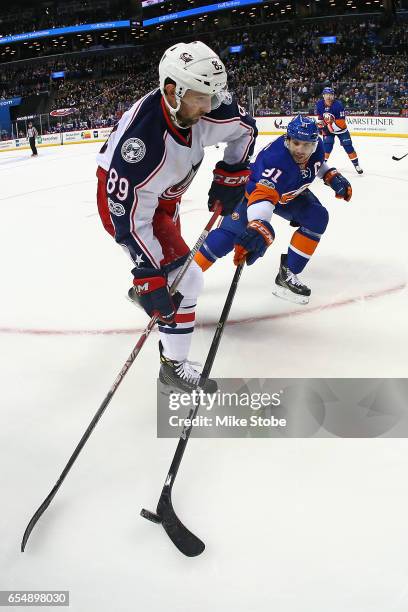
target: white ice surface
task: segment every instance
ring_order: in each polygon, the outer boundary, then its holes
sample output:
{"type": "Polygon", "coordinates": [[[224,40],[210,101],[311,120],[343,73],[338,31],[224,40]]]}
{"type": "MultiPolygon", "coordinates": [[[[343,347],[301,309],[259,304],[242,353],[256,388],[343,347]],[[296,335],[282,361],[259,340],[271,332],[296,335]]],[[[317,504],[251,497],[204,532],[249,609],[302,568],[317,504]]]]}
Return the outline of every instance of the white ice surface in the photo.
{"type": "MultiPolygon", "coordinates": [[[[191,440],[174,491],[174,504],[183,521],[207,542],[206,552],[195,560],[181,557],[160,528],[138,517],[141,506],[154,508],[175,447],[175,440],[156,440],[155,378],[158,370],[157,334],[149,339],[59,493],[34,530],[24,556],[18,550],[26,522],[49,491],[138,338],[147,318],[124,299],[130,281],[130,261],[103,229],[96,212],[95,145],[40,149],[39,159],[31,159],[27,151],[0,154],[0,256],[1,278],[0,319],[1,362],[0,455],[0,589],[70,589],[73,612],[144,611],[325,612],[405,612],[408,608],[407,486],[408,440],[310,439],[191,440]]],[[[312,188],[328,208],[332,219],[316,254],[301,277],[313,290],[309,306],[293,306],[272,296],[271,290],[280,259],[293,231],[283,219],[274,219],[277,240],[261,261],[245,269],[213,372],[218,377],[406,377],[408,358],[407,287],[408,161],[392,162],[392,154],[404,154],[407,143],[400,139],[354,138],[365,174],[359,177],[337,143],[331,161],[353,183],[352,203],[336,200],[332,191],[321,183],[312,188]]],[[[234,269],[229,256],[206,273],[206,289],[200,300],[191,358],[204,361],[234,269]]],[[[186,239],[192,245],[208,218],[206,198],[212,167],[223,152],[212,148],[182,204],[182,223],[186,239]]]]}

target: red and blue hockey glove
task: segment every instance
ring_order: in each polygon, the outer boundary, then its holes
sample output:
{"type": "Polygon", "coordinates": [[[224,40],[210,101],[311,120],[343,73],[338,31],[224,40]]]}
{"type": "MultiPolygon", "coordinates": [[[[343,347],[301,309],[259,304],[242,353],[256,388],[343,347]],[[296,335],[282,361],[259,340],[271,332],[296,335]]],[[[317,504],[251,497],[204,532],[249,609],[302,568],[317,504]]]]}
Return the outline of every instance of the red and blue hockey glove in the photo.
{"type": "Polygon", "coordinates": [[[246,163],[228,164],[223,161],[216,163],[216,167],[213,171],[214,178],[208,193],[208,207],[210,211],[213,211],[215,203],[219,201],[221,205],[221,215],[224,216],[231,214],[237,205],[241,202],[245,195],[245,187],[250,175],[250,171],[246,163]]]}
{"type": "Polygon", "coordinates": [[[335,168],[331,168],[331,169],[327,171],[323,178],[325,184],[330,186],[334,190],[336,194],[336,198],[343,199],[348,202],[352,196],[352,189],[351,185],[347,179],[338,172],[335,168]]]}
{"type": "Polygon", "coordinates": [[[133,284],[138,297],[139,302],[147,314],[151,317],[157,315],[161,322],[175,328],[175,316],[180,300],[173,299],[168,290],[166,275],[160,270],[144,268],[135,268],[131,271],[134,277],[133,284]]]}
{"type": "Polygon", "coordinates": [[[261,220],[254,220],[249,222],[244,232],[235,239],[234,252],[234,264],[238,266],[242,264],[246,261],[247,265],[252,265],[258,258],[263,256],[268,248],[272,243],[275,236],[273,228],[267,221],[261,220]]]}

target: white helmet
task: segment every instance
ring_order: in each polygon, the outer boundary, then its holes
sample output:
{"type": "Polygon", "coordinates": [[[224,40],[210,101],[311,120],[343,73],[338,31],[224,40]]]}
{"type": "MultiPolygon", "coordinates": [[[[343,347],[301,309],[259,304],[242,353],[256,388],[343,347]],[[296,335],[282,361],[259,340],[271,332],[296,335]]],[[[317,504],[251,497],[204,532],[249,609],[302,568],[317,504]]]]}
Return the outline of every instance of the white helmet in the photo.
{"type": "Polygon", "coordinates": [[[177,108],[172,108],[163,96],[169,110],[174,118],[181,105],[181,100],[188,89],[213,96],[210,104],[212,109],[219,107],[223,102],[230,103],[231,97],[227,89],[227,76],[224,64],[217,55],[206,45],[200,41],[196,41],[189,43],[179,43],[166,50],[159,65],[160,90],[164,96],[165,81],[169,77],[176,85],[175,93],[177,101],[177,108]]]}

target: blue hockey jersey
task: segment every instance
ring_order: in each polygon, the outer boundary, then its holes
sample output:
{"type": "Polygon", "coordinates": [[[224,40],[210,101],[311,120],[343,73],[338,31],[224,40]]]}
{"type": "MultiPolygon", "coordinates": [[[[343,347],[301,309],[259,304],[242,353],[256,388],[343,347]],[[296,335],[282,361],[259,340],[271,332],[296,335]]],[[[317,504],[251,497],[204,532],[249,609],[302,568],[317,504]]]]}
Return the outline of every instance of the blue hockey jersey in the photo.
{"type": "Polygon", "coordinates": [[[301,193],[306,190],[317,176],[321,177],[328,168],[324,160],[324,152],[322,140],[319,138],[316,150],[311,156],[306,163],[301,166],[296,163],[285,144],[285,137],[281,136],[269,144],[258,153],[256,159],[251,165],[251,175],[247,187],[246,196],[248,203],[248,219],[255,218],[265,218],[263,214],[259,216],[260,204],[266,202],[272,204],[271,214],[275,205],[284,204],[295,198],[301,193]],[[256,205],[257,211],[254,215],[250,208],[256,205]]]}
{"type": "Polygon", "coordinates": [[[334,100],[331,105],[326,105],[325,100],[322,98],[317,101],[315,111],[319,121],[323,121],[328,131],[334,134],[340,134],[347,131],[346,117],[346,113],[343,103],[338,99],[334,100]]]}

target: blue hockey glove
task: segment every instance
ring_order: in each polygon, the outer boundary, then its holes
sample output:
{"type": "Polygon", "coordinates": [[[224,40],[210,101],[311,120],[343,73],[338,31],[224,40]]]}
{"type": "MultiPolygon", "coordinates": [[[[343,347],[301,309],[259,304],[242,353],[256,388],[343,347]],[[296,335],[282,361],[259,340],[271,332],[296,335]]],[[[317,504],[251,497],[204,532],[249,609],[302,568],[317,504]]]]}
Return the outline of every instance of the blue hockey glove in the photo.
{"type": "Polygon", "coordinates": [[[352,196],[352,189],[351,185],[347,179],[338,172],[335,168],[331,168],[331,169],[327,171],[323,178],[325,184],[330,186],[334,190],[336,194],[336,198],[343,199],[348,202],[352,196]]]}
{"type": "Polygon", "coordinates": [[[268,248],[272,243],[275,236],[273,228],[267,221],[261,220],[254,220],[249,222],[244,232],[235,239],[234,252],[234,264],[238,266],[242,264],[246,261],[247,265],[252,265],[258,258],[263,256],[268,248]]]}
{"type": "Polygon", "coordinates": [[[162,323],[166,324],[172,327],[176,327],[175,316],[180,300],[174,296],[175,299],[170,295],[165,274],[160,270],[144,268],[135,268],[131,271],[134,277],[133,284],[138,297],[139,302],[147,314],[151,317],[157,315],[162,323]]]}
{"type": "Polygon", "coordinates": [[[250,171],[246,163],[228,164],[222,160],[216,164],[216,167],[213,172],[214,177],[209,192],[208,207],[212,212],[217,201],[221,203],[221,215],[224,216],[231,214],[237,205],[241,202],[245,195],[245,186],[249,179],[250,171]]]}

